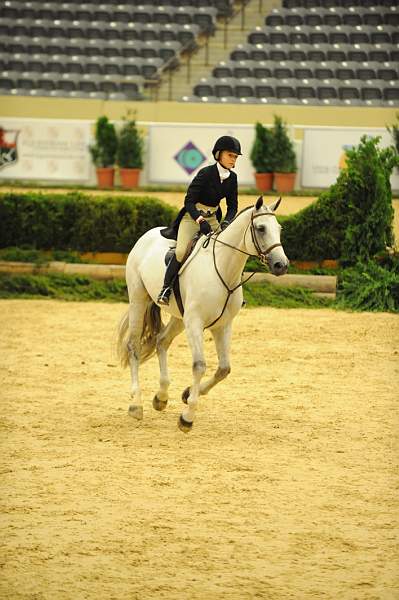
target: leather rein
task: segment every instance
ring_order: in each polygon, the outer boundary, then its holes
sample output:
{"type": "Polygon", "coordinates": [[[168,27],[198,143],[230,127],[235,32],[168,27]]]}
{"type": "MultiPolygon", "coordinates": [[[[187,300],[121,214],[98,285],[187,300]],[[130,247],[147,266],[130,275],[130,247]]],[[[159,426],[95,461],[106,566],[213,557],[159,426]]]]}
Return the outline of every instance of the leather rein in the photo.
{"type": "Polygon", "coordinates": [[[223,241],[218,239],[220,234],[222,233],[222,230],[215,234],[210,234],[203,243],[204,249],[208,246],[211,239],[214,239],[213,252],[213,259],[215,271],[227,292],[226,300],[219,316],[210,324],[205,327],[205,329],[214,325],[223,315],[230,297],[239,287],[241,287],[253,277],[255,273],[251,273],[245,280],[240,282],[239,284],[232,288],[229,287],[223,278],[217,266],[215,250],[217,242],[232,249],[240,252],[250,257],[253,256],[257,256],[263,264],[267,264],[267,258],[271,251],[277,247],[282,247],[281,243],[274,243],[263,252],[257,238],[254,223],[254,219],[260,216],[275,216],[275,212],[267,212],[269,213],[251,214],[251,220],[246,227],[244,235],[244,241],[247,234],[248,229],[250,226],[252,241],[257,253],[256,255],[249,253],[223,241]]]}

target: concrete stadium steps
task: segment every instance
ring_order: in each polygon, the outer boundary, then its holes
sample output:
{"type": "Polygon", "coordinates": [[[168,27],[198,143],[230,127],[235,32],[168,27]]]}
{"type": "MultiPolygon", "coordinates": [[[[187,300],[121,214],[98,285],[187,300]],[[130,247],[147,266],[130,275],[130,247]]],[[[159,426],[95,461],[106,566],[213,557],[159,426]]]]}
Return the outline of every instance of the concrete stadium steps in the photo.
{"type": "Polygon", "coordinates": [[[200,41],[201,46],[195,54],[182,58],[180,67],[169,75],[165,73],[157,92],[157,100],[170,100],[179,101],[184,96],[191,96],[194,86],[201,78],[211,76],[213,68],[218,62],[229,59],[230,52],[240,43],[246,43],[248,34],[257,26],[263,26],[266,15],[273,9],[281,6],[281,0],[251,0],[245,7],[245,23],[242,27],[243,14],[239,13],[228,23],[227,41],[225,45],[225,34],[223,21],[219,21],[217,30],[214,36],[209,38],[207,44],[205,40],[200,41]]]}

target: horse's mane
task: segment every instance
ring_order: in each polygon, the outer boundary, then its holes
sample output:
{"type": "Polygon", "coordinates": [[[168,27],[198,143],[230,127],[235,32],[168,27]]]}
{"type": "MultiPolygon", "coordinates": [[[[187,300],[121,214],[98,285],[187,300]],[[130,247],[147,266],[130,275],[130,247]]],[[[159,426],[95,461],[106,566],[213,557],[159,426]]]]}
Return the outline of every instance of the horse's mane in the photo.
{"type": "MultiPolygon", "coordinates": [[[[247,211],[255,208],[255,205],[251,205],[246,207],[245,207],[238,212],[235,216],[231,222],[232,222],[236,219],[243,213],[247,211]]],[[[265,214],[267,214],[271,211],[265,210],[265,214]]],[[[261,207],[265,209],[267,207],[264,205],[261,207]]]]}

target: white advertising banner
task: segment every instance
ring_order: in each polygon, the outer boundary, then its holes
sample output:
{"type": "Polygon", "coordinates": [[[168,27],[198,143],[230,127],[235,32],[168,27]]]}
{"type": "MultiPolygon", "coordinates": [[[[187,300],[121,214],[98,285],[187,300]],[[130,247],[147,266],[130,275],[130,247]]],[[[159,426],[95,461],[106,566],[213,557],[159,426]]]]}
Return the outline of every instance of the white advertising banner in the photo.
{"type": "MultiPolygon", "coordinates": [[[[327,188],[335,182],[341,169],[346,165],[346,151],[358,145],[363,135],[374,137],[381,136],[380,147],[392,146],[392,139],[388,131],[384,129],[338,128],[304,128],[304,135],[302,153],[301,186],[305,188],[327,188]]],[[[392,189],[399,190],[399,176],[397,170],[391,177],[392,189]]]]}
{"type": "Polygon", "coordinates": [[[91,174],[91,158],[88,150],[91,134],[91,123],[87,121],[74,120],[34,119],[12,119],[0,117],[0,179],[49,180],[58,180],[88,182],[91,174]]]}
{"type": "Polygon", "coordinates": [[[232,135],[240,140],[243,155],[237,160],[236,169],[239,185],[254,186],[254,170],[249,157],[255,134],[254,125],[235,125],[230,127],[225,125],[199,124],[158,124],[150,124],[149,131],[149,169],[148,178],[151,183],[179,183],[188,184],[199,170],[209,164],[213,164],[212,149],[217,138],[223,135],[232,135]]]}

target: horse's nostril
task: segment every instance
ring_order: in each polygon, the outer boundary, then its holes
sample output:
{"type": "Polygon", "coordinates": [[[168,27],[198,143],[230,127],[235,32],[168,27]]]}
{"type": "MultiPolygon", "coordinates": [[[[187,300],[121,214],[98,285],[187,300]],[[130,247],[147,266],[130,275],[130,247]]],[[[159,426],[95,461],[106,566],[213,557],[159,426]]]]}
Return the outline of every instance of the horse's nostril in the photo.
{"type": "Polygon", "coordinates": [[[278,270],[279,270],[283,268],[283,264],[281,262],[277,262],[274,264],[274,268],[278,270]]]}

